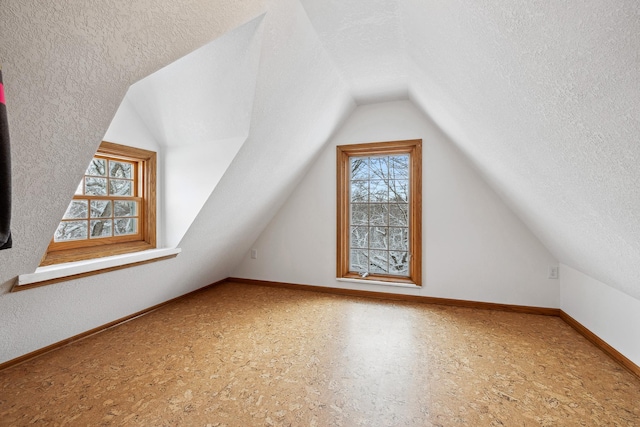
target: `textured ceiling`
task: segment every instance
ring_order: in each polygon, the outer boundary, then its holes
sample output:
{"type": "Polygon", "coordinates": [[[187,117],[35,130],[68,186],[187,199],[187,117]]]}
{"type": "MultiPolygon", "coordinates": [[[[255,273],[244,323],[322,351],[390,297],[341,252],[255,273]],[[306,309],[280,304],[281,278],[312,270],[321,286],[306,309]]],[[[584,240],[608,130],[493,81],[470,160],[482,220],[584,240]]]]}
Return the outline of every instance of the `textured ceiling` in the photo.
{"type": "Polygon", "coordinates": [[[169,147],[194,144],[206,144],[218,140],[248,135],[260,54],[260,35],[256,33],[261,21],[261,16],[229,32],[191,53],[132,85],[127,96],[160,144],[169,147]]]}
{"type": "MultiPolygon", "coordinates": [[[[298,0],[135,1],[115,0],[60,2],[40,2],[33,0],[3,0],[0,10],[0,59],[10,113],[14,197],[13,216],[14,249],[0,252],[0,343],[0,363],[198,288],[228,276],[293,189],[332,132],[355,106],[347,85],[323,47],[298,0]],[[16,293],[8,293],[17,275],[34,271],[86,167],[130,85],[183,57],[206,68],[182,70],[188,78],[199,78],[209,70],[211,78],[199,86],[203,93],[223,97],[233,114],[203,98],[191,82],[175,81],[193,96],[193,104],[177,98],[182,108],[192,112],[202,126],[195,130],[179,122],[166,123],[174,117],[190,120],[185,111],[166,115],[163,105],[152,105],[151,130],[132,129],[131,134],[155,135],[161,144],[161,163],[169,150],[206,145],[209,150],[199,153],[199,164],[220,153],[215,144],[243,143],[230,164],[212,172],[221,176],[180,243],[183,252],[175,259],[16,293]],[[213,58],[196,57],[202,46],[213,58]],[[195,51],[196,59],[184,57],[195,51]],[[232,122],[217,119],[216,113],[232,122]]],[[[125,123],[139,124],[121,116],[125,123]]]]}
{"type": "Polygon", "coordinates": [[[424,78],[415,81],[413,93],[426,111],[430,111],[529,226],[561,261],[635,297],[640,298],[640,172],[637,166],[640,156],[640,5],[629,1],[591,1],[580,5],[554,2],[507,2],[489,5],[461,2],[447,2],[447,8],[437,13],[423,14],[421,24],[408,22],[411,58],[424,78]]]}
{"type": "Polygon", "coordinates": [[[400,4],[397,0],[346,1],[334,0],[319,1],[315,0],[301,0],[321,40],[338,68],[350,86],[354,97],[359,104],[385,100],[406,98],[408,85],[407,79],[406,46],[403,33],[400,4]]]}
{"type": "Polygon", "coordinates": [[[9,254],[3,254],[0,284],[20,273],[33,270],[38,264],[76,186],[82,170],[92,157],[129,86],[139,80],[264,12],[265,4],[260,0],[222,0],[214,2],[184,1],[129,2],[120,0],[89,0],[85,2],[39,2],[30,1],[3,1],[0,10],[0,60],[3,66],[7,96],[10,101],[14,196],[12,228],[19,242],[9,254]]]}
{"type": "Polygon", "coordinates": [[[398,97],[404,89],[443,128],[516,212],[561,261],[640,299],[640,142],[640,3],[633,1],[548,2],[527,0],[482,2],[405,0],[401,1],[325,1],[301,0],[323,44],[359,102],[398,97]]]}
{"type": "MultiPolygon", "coordinates": [[[[640,289],[640,172],[637,166],[640,155],[640,5],[634,1],[545,2],[528,0],[487,2],[403,0],[301,0],[269,5],[267,15],[279,9],[297,10],[301,4],[306,16],[292,12],[297,18],[278,31],[292,35],[297,31],[320,40],[315,53],[329,56],[334,70],[346,83],[354,100],[360,104],[392,99],[410,98],[438,123],[505,200],[560,261],[640,299],[640,289]]],[[[224,42],[226,36],[131,88],[133,101],[160,142],[168,146],[218,140],[247,133],[251,113],[253,118],[250,140],[275,141],[276,130],[286,122],[291,132],[301,134],[308,120],[295,111],[284,120],[284,107],[253,110],[254,83],[245,83],[257,75],[251,66],[242,67],[247,50],[235,35],[233,44],[224,42]]],[[[272,80],[263,82],[256,90],[275,100],[288,96],[291,85],[318,84],[318,72],[311,64],[288,58],[291,64],[275,62],[293,39],[263,47],[262,73],[275,69],[272,80]]]]}
{"type": "Polygon", "coordinates": [[[180,98],[171,114],[152,97],[173,89],[165,86],[148,98],[149,115],[144,119],[159,142],[170,148],[188,142],[227,141],[248,135],[187,233],[183,247],[194,249],[192,264],[200,283],[221,277],[238,261],[354,104],[409,97],[430,115],[560,261],[640,299],[640,169],[640,3],[630,0],[552,2],[537,0],[462,1],[418,0],[251,0],[128,2],[121,0],[74,2],[45,2],[7,0],[0,9],[0,54],[10,107],[15,181],[14,230],[23,243],[3,257],[0,283],[35,268],[82,172],[130,85],[202,46],[213,56],[196,59],[192,68],[182,71],[181,90],[191,94],[192,103],[180,98]],[[263,14],[259,64],[242,65],[256,44],[233,30],[263,14]],[[193,82],[209,72],[212,77],[201,84],[193,82]],[[227,100],[222,106],[206,96],[227,100]]]}
{"type": "Polygon", "coordinates": [[[261,15],[132,85],[127,93],[121,108],[129,101],[134,107],[137,114],[130,114],[135,119],[140,118],[153,135],[159,146],[164,149],[164,183],[162,203],[164,208],[162,241],[168,246],[176,247],[246,140],[249,133],[261,48],[261,23],[265,15],[261,15]]]}

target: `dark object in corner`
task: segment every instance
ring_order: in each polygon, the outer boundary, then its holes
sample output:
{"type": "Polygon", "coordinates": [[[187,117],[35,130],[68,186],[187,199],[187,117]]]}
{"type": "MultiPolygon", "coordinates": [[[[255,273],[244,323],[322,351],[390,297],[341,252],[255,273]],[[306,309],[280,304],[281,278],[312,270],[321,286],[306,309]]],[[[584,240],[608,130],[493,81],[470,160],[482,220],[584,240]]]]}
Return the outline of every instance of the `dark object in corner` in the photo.
{"type": "Polygon", "coordinates": [[[12,241],[10,229],[11,213],[11,163],[8,122],[1,68],[0,69],[0,249],[7,249],[12,247],[12,241]]]}
{"type": "Polygon", "coordinates": [[[0,248],[0,250],[7,249],[11,248],[12,246],[12,239],[11,234],[10,232],[8,238],[6,241],[0,248]]]}

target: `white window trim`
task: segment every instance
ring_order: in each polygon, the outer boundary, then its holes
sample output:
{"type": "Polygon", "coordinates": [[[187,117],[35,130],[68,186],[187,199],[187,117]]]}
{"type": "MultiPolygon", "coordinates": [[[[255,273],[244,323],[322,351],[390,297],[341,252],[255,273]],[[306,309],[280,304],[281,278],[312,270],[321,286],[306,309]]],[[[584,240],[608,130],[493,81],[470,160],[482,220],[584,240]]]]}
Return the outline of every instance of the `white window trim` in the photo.
{"type": "Polygon", "coordinates": [[[392,282],[386,281],[368,280],[351,278],[339,278],[339,277],[335,279],[339,282],[344,282],[362,284],[368,285],[372,284],[385,286],[398,287],[408,288],[413,289],[417,289],[421,288],[421,285],[412,284],[408,283],[392,282]]]}
{"type": "Polygon", "coordinates": [[[181,248],[163,248],[159,249],[152,249],[143,251],[79,261],[52,265],[43,267],[38,267],[34,273],[18,275],[18,280],[15,286],[17,291],[21,286],[34,285],[43,282],[67,278],[71,280],[73,276],[105,270],[143,262],[152,261],[156,259],[167,257],[176,256],[181,252],[181,248]]]}

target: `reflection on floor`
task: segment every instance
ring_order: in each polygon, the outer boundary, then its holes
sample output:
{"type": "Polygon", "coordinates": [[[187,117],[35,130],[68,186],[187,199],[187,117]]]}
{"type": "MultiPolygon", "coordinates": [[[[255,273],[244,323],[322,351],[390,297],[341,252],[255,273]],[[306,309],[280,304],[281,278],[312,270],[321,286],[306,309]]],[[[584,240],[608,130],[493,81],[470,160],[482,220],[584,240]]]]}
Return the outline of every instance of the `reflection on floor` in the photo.
{"type": "Polygon", "coordinates": [[[123,425],[170,426],[562,426],[640,425],[640,380],[615,363],[559,319],[553,317],[375,300],[238,284],[224,284],[178,301],[143,317],[12,368],[0,372],[0,425],[123,425]]]}

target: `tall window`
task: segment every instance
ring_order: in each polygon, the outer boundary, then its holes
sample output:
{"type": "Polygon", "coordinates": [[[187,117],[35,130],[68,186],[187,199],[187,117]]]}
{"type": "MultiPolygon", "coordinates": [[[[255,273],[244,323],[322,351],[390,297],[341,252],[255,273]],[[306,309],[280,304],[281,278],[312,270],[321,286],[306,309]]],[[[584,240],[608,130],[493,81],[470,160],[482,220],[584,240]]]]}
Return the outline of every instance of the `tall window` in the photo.
{"type": "Polygon", "coordinates": [[[365,144],[337,146],[338,222],[337,277],[394,282],[421,284],[421,140],[412,140],[365,144]]]}
{"type": "Polygon", "coordinates": [[[154,152],[103,142],[88,166],[68,207],[55,232],[41,265],[45,265],[137,251],[155,247],[155,170],[156,156],[154,152]]]}

